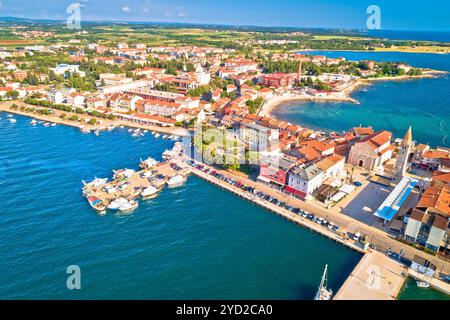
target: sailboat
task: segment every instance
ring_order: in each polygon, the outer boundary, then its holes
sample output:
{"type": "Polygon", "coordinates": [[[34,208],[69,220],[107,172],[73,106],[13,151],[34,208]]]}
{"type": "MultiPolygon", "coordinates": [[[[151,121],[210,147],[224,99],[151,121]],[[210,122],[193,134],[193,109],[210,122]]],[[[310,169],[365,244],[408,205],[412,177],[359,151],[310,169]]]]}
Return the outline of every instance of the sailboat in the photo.
{"type": "Polygon", "coordinates": [[[323,274],[320,285],[317,292],[315,297],[314,300],[331,300],[332,296],[332,291],[331,289],[327,289],[327,271],[328,265],[325,265],[324,273],[323,274]]]}

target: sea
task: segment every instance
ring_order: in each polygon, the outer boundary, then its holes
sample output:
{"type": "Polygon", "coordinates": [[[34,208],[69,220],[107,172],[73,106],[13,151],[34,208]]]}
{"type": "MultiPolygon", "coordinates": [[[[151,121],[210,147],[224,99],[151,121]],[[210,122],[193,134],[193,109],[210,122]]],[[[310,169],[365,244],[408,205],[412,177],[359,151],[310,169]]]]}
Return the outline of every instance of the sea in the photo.
{"type": "MultiPolygon", "coordinates": [[[[450,147],[450,74],[444,74],[434,78],[423,78],[410,80],[380,81],[373,82],[368,86],[361,86],[350,95],[361,103],[357,104],[349,102],[293,102],[284,104],[273,110],[273,115],[278,118],[302,125],[310,128],[341,132],[355,126],[373,126],[375,130],[389,130],[397,137],[403,137],[409,126],[412,126],[413,139],[420,143],[428,144],[433,147],[439,146],[450,147]]],[[[365,60],[405,62],[416,67],[430,68],[450,72],[450,54],[432,54],[389,52],[330,51],[308,51],[304,53],[324,55],[328,57],[344,57],[350,60],[365,60]]]]}
{"type": "Polygon", "coordinates": [[[137,169],[140,159],[150,156],[161,160],[161,153],[172,146],[173,142],[147,134],[143,137],[133,137],[125,128],[102,133],[98,136],[81,133],[79,129],[65,126],[45,127],[41,124],[30,125],[31,118],[15,115],[16,123],[11,123],[7,113],[0,115],[0,187],[3,201],[0,207],[0,299],[305,299],[312,300],[320,283],[324,267],[328,264],[328,286],[336,292],[361,258],[360,254],[326,238],[305,229],[193,176],[180,188],[166,189],[155,199],[140,202],[139,208],[130,214],[123,215],[111,213],[102,216],[93,211],[81,194],[82,180],[89,181],[97,177],[112,177],[112,169],[128,168],[137,169]],[[67,281],[72,274],[67,272],[69,266],[77,266],[80,271],[80,289],[68,290],[67,281]]]}

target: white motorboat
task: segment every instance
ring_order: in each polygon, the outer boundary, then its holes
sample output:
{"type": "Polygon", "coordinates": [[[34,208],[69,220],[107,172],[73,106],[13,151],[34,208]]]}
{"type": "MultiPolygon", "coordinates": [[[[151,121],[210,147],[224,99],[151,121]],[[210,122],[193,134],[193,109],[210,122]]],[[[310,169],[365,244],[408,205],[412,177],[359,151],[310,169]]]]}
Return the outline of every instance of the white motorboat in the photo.
{"type": "Polygon", "coordinates": [[[176,175],[172,177],[167,181],[167,184],[169,188],[173,188],[178,187],[183,185],[187,179],[183,176],[181,175],[176,175]]]}
{"type": "Polygon", "coordinates": [[[140,165],[140,166],[142,169],[146,169],[151,168],[157,165],[158,163],[159,162],[150,157],[145,160],[141,160],[140,165]]]}
{"type": "Polygon", "coordinates": [[[158,193],[158,189],[152,186],[149,186],[142,191],[141,196],[145,199],[153,197],[158,193]]]}
{"type": "Polygon", "coordinates": [[[8,120],[12,123],[16,123],[18,121],[16,119],[12,118],[8,120]]]}
{"type": "Polygon", "coordinates": [[[99,136],[100,133],[98,129],[94,131],[94,135],[99,136]]]}
{"type": "Polygon", "coordinates": [[[155,135],[156,138],[160,137],[160,135],[161,134],[157,133],[155,135]]]}
{"type": "Polygon", "coordinates": [[[129,212],[135,210],[138,206],[138,202],[134,200],[129,200],[131,201],[127,201],[127,203],[123,205],[119,208],[120,211],[125,212],[129,212]]]}
{"type": "Polygon", "coordinates": [[[429,286],[429,283],[422,281],[416,281],[417,286],[420,288],[429,288],[430,284],[429,286]]]}
{"type": "Polygon", "coordinates": [[[108,179],[109,178],[95,178],[94,180],[88,183],[87,183],[84,181],[82,181],[84,186],[96,188],[103,185],[107,183],[108,179]]]}
{"type": "Polygon", "coordinates": [[[114,200],[107,206],[108,209],[113,210],[118,210],[123,206],[129,203],[127,199],[121,197],[114,200]]]}
{"type": "Polygon", "coordinates": [[[50,123],[46,122],[42,125],[46,127],[50,126],[50,123]]]}
{"type": "Polygon", "coordinates": [[[54,127],[58,124],[55,123],[51,123],[51,126],[54,127]]]}
{"type": "Polygon", "coordinates": [[[30,121],[30,124],[35,125],[37,124],[37,121],[34,119],[30,121]]]}

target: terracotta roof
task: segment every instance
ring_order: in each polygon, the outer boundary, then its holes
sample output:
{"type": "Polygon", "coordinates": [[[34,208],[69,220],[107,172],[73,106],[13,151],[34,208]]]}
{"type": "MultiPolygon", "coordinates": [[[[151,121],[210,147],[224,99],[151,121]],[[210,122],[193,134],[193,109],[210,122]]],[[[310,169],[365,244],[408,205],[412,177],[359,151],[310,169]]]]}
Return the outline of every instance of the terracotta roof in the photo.
{"type": "Polygon", "coordinates": [[[374,133],[366,137],[359,142],[357,143],[363,143],[367,142],[372,148],[376,149],[385,144],[389,142],[390,142],[392,135],[393,134],[387,131],[380,131],[375,133],[374,133]]]}
{"type": "Polygon", "coordinates": [[[421,208],[431,208],[435,209],[446,216],[450,216],[450,187],[445,186],[443,187],[431,187],[425,190],[417,206],[421,208]]]}

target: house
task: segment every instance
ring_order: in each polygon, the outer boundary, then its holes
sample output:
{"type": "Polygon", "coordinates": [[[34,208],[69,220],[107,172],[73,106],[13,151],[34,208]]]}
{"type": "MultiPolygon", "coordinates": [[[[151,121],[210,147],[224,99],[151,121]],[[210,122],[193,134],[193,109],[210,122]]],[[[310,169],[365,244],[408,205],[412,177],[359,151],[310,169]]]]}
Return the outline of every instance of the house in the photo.
{"type": "Polygon", "coordinates": [[[51,102],[55,104],[62,104],[65,99],[65,95],[62,91],[54,89],[47,91],[47,99],[51,102]]]}
{"type": "Polygon", "coordinates": [[[215,102],[217,102],[220,98],[223,91],[221,88],[217,88],[212,92],[211,97],[211,99],[215,102]]]}
{"type": "Polygon", "coordinates": [[[267,156],[262,158],[260,164],[260,171],[259,175],[257,179],[260,182],[265,183],[278,188],[282,188],[286,185],[287,179],[287,174],[289,170],[295,166],[295,158],[290,157],[286,155],[280,155],[272,157],[267,156]]]}
{"type": "Polygon", "coordinates": [[[438,170],[440,165],[441,165],[441,162],[447,160],[445,159],[450,159],[450,151],[446,148],[439,148],[435,149],[430,149],[423,153],[418,163],[421,168],[426,169],[434,170],[438,170]]]}
{"type": "Polygon", "coordinates": [[[240,139],[248,144],[251,150],[257,151],[265,151],[269,145],[278,143],[279,134],[278,130],[271,129],[257,124],[251,123],[241,123],[239,127],[239,135],[240,139]]]}
{"type": "Polygon", "coordinates": [[[66,103],[72,106],[79,107],[83,107],[85,103],[85,97],[83,94],[75,92],[73,92],[66,96],[66,103]]]}
{"type": "Polygon", "coordinates": [[[294,81],[295,77],[295,75],[278,72],[280,73],[267,74],[261,75],[258,80],[259,83],[264,85],[268,87],[276,87],[274,88],[283,87],[288,87],[292,85],[294,81]]]}
{"type": "Polygon", "coordinates": [[[285,190],[297,197],[304,199],[310,198],[314,191],[320,188],[324,180],[324,172],[320,168],[313,164],[309,166],[298,166],[293,168],[289,171],[288,176],[287,184],[285,190]]]}
{"type": "Polygon", "coordinates": [[[125,93],[125,94],[120,93],[117,93],[113,94],[109,101],[109,105],[113,112],[127,112],[136,110],[136,103],[141,100],[145,100],[144,99],[138,96],[133,96],[125,93]]]}
{"type": "Polygon", "coordinates": [[[450,247],[449,239],[450,197],[450,187],[446,186],[432,186],[425,190],[417,205],[406,219],[406,226],[404,234],[405,240],[419,244],[435,251],[439,251],[447,253],[450,247]]]}
{"type": "Polygon", "coordinates": [[[390,144],[392,136],[392,133],[387,131],[378,131],[356,142],[351,148],[348,162],[353,165],[362,167],[370,171],[382,172],[384,170],[383,165],[385,162],[392,158],[394,147],[390,144]]]}

